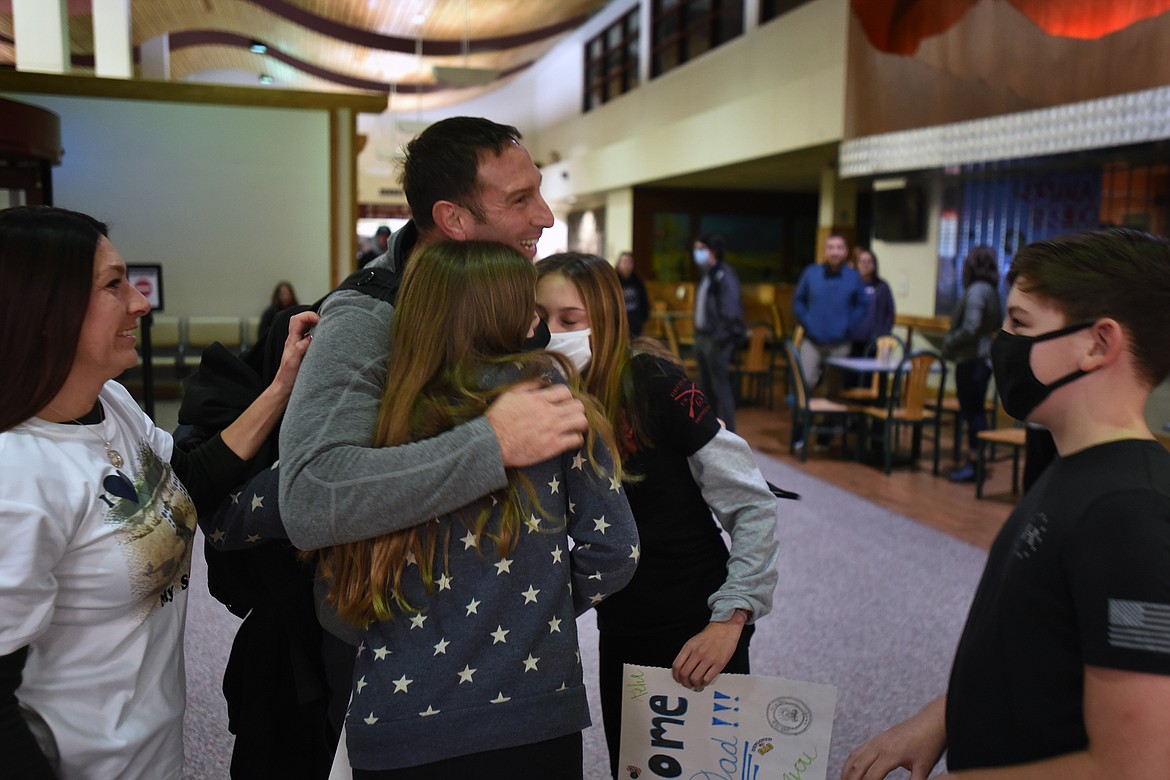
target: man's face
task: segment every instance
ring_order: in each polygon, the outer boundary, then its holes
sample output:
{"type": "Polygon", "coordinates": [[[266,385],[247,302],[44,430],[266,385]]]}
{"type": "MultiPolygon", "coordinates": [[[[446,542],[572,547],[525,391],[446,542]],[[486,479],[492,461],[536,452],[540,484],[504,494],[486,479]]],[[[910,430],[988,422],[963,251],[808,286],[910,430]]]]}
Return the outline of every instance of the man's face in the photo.
{"type": "Polygon", "coordinates": [[[380,252],[385,252],[388,247],[389,233],[382,233],[375,236],[377,248],[380,252]]]}
{"type": "Polygon", "coordinates": [[[513,142],[499,155],[488,153],[480,158],[477,176],[479,195],[479,210],[482,217],[474,219],[466,231],[466,239],[496,241],[514,246],[530,258],[535,258],[537,243],[544,229],[553,225],[553,215],[540,193],[541,175],[523,146],[513,142]]]}
{"type": "Polygon", "coordinates": [[[832,236],[826,239],[825,248],[825,262],[834,271],[838,270],[844,262],[848,253],[848,249],[843,238],[832,236]]]}

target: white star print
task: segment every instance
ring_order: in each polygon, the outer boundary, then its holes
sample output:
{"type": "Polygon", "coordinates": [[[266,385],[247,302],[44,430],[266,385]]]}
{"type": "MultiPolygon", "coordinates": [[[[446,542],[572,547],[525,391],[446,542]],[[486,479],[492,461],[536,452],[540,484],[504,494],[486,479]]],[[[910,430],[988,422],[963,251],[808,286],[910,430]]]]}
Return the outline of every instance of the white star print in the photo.
{"type": "Polygon", "coordinates": [[[428,616],[421,614],[416,614],[410,618],[411,626],[411,630],[418,628],[422,628],[428,616]]]}
{"type": "Polygon", "coordinates": [[[451,584],[454,579],[445,573],[438,579],[438,590],[440,591],[451,589],[451,584]]]}
{"type": "Polygon", "coordinates": [[[567,690],[567,686],[564,681],[562,684],[558,689],[555,690],[559,691],[563,691],[567,690]]]}
{"type": "Polygon", "coordinates": [[[238,505],[239,501],[240,492],[230,494],[231,500],[232,505],[238,505]]]}
{"type": "Polygon", "coordinates": [[[528,657],[523,662],[525,668],[525,672],[532,670],[537,670],[537,664],[540,659],[533,657],[531,652],[528,657]]]}
{"type": "Polygon", "coordinates": [[[573,459],[572,464],[572,469],[583,470],[583,466],[585,459],[579,451],[573,459]]]}
{"type": "Polygon", "coordinates": [[[605,599],[605,595],[600,593],[595,593],[590,599],[591,605],[595,605],[599,603],[605,599]]]}
{"type": "Polygon", "coordinates": [[[602,575],[600,571],[595,571],[595,574],[589,575],[588,579],[593,580],[598,580],[598,581],[602,580],[602,575]]]}
{"type": "Polygon", "coordinates": [[[490,633],[493,637],[493,645],[499,643],[506,643],[506,634],[510,632],[510,630],[502,629],[502,625],[498,625],[496,631],[490,633]]]}
{"type": "Polygon", "coordinates": [[[481,602],[473,598],[469,603],[466,608],[466,616],[470,616],[472,614],[478,614],[477,609],[481,602]]]}
{"type": "Polygon", "coordinates": [[[550,627],[550,634],[554,632],[560,632],[560,626],[561,620],[555,617],[547,622],[550,627]]]}
{"type": "Polygon", "coordinates": [[[374,653],[375,660],[385,660],[386,656],[390,654],[390,652],[385,645],[373,651],[374,653]]]}
{"type": "Polygon", "coordinates": [[[540,528],[540,520],[533,513],[529,519],[525,521],[529,533],[537,532],[540,528]]]}
{"type": "Polygon", "coordinates": [[[461,540],[465,546],[465,550],[477,547],[477,541],[473,532],[469,530],[465,536],[461,540]]]}
{"type": "Polygon", "coordinates": [[[579,648],[576,652],[576,660],[579,665],[581,662],[581,654],[579,648]]]}
{"type": "Polygon", "coordinates": [[[564,551],[560,548],[559,543],[551,553],[554,563],[560,563],[564,551]]]}
{"type": "Polygon", "coordinates": [[[584,551],[591,549],[591,543],[580,544],[576,545],[576,549],[584,551]]]}
{"type": "Polygon", "coordinates": [[[513,561],[506,558],[504,558],[494,565],[497,569],[497,576],[503,573],[510,573],[510,566],[513,561]]]}
{"type": "Polygon", "coordinates": [[[261,540],[261,536],[254,534],[246,537],[245,541],[249,543],[255,543],[261,540]]]}
{"type": "Polygon", "coordinates": [[[400,692],[404,692],[408,693],[408,687],[414,681],[411,679],[407,679],[404,673],[402,677],[397,680],[392,681],[395,687],[394,693],[400,692]]]}
{"type": "Polygon", "coordinates": [[[360,695],[364,687],[368,684],[364,676],[363,676],[356,682],[357,693],[360,695]]]}
{"type": "Polygon", "coordinates": [[[445,654],[447,646],[451,643],[443,637],[440,642],[434,645],[434,656],[441,654],[445,654]]]}
{"type": "Polygon", "coordinates": [[[640,560],[640,550],[638,545],[630,545],[631,552],[628,557],[631,558],[637,562],[640,560]]]}
{"type": "Polygon", "coordinates": [[[551,494],[555,494],[559,492],[559,482],[555,475],[551,482],[547,483],[551,490],[551,494]]]}
{"type": "Polygon", "coordinates": [[[251,502],[251,510],[254,511],[258,508],[263,508],[263,497],[255,494],[254,495],[251,502]]]}
{"type": "Polygon", "coordinates": [[[217,530],[212,534],[210,538],[212,542],[218,543],[223,541],[225,537],[225,533],[221,530],[217,530]]]}
{"type": "Polygon", "coordinates": [[[469,667],[469,665],[465,665],[464,669],[458,673],[460,680],[459,684],[466,682],[473,682],[472,677],[477,670],[469,667]]]}
{"type": "Polygon", "coordinates": [[[441,710],[434,709],[432,705],[428,705],[427,711],[417,713],[422,717],[426,717],[438,714],[441,710]]]}
{"type": "Polygon", "coordinates": [[[417,565],[417,560],[415,555],[413,551],[411,551],[406,554],[405,558],[408,565],[417,565]]]}
{"type": "Polygon", "coordinates": [[[368,717],[364,719],[364,722],[369,725],[375,724],[378,720],[371,711],[368,717]]]}
{"type": "Polygon", "coordinates": [[[616,492],[620,492],[621,481],[616,475],[610,478],[610,489],[616,492]]]}
{"type": "Polygon", "coordinates": [[[594,530],[599,532],[604,535],[606,529],[612,525],[608,523],[605,520],[604,514],[599,518],[594,519],[595,526],[594,530]]]}
{"type": "Polygon", "coordinates": [[[525,604],[537,602],[537,595],[540,591],[536,589],[530,584],[529,589],[526,591],[521,593],[525,600],[525,604]]]}
{"type": "Polygon", "coordinates": [[[575,503],[571,500],[569,500],[568,505],[568,509],[570,513],[575,513],[575,503]]]}
{"type": "Polygon", "coordinates": [[[366,649],[363,639],[359,644],[356,655],[360,656],[362,652],[366,649]]]}
{"type": "Polygon", "coordinates": [[[500,692],[499,692],[496,699],[491,700],[490,703],[495,704],[505,703],[511,700],[510,697],[506,697],[500,692]]]}

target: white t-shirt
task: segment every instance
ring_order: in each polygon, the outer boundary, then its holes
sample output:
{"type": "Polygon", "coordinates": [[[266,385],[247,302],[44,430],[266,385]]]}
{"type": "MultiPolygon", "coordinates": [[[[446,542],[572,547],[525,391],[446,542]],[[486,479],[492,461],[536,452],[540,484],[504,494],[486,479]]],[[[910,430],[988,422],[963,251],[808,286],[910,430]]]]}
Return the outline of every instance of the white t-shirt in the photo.
{"type": "Polygon", "coordinates": [[[182,639],[196,511],[190,497],[170,467],[173,437],[153,424],[121,385],[109,381],[99,395],[106,419],[92,427],[30,419],[0,436],[0,656],[30,646],[18,700],[43,720],[60,755],[60,778],[180,779],[183,761],[182,723],[185,699],[182,639]],[[125,459],[119,470],[110,464],[103,439],[125,459]]]}

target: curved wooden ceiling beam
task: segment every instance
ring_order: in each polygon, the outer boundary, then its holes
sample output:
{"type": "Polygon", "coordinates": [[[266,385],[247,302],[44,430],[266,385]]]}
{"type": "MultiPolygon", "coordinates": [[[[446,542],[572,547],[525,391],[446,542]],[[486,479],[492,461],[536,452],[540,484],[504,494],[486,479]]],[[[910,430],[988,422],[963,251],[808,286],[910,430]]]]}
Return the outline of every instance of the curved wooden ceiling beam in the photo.
{"type": "MultiPolygon", "coordinates": [[[[323,35],[367,48],[404,53],[415,53],[419,39],[379,34],[366,29],[352,27],[317,15],[283,0],[243,0],[296,24],[323,35]]],[[[504,50],[544,40],[577,28],[589,18],[591,14],[582,14],[570,19],[528,32],[491,38],[468,39],[468,52],[487,52],[504,50]]],[[[422,39],[422,55],[449,56],[463,53],[462,40],[444,40],[422,39]]]]}

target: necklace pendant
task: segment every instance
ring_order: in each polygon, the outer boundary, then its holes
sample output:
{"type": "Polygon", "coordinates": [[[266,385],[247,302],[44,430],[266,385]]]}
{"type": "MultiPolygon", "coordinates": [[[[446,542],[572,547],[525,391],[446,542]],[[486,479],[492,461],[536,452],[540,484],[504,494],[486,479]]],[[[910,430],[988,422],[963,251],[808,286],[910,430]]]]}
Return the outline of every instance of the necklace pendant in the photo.
{"type": "Polygon", "coordinates": [[[108,460],[115,468],[119,468],[123,465],[124,461],[122,457],[118,451],[112,448],[107,445],[106,447],[108,460]]]}

